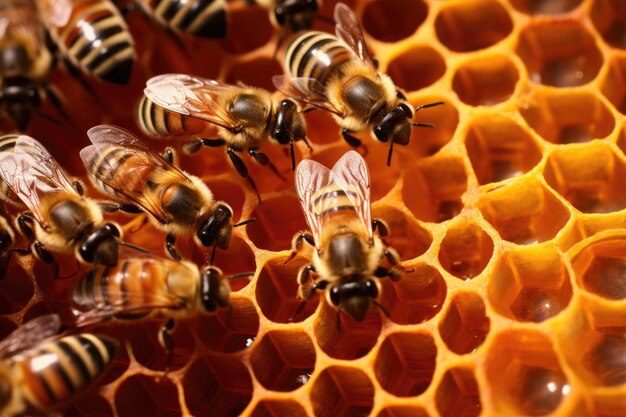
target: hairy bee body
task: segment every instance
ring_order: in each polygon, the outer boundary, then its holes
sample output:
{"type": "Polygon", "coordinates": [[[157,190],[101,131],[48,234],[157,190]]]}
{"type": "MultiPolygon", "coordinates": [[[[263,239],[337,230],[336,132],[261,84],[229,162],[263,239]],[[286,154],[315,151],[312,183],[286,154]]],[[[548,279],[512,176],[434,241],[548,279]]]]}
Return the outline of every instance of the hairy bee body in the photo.
{"type": "Polygon", "coordinates": [[[134,44],[127,26],[117,8],[108,0],[69,0],[69,2],[61,2],[50,0],[38,0],[42,16],[54,41],[73,66],[80,69],[86,74],[92,75],[99,79],[119,84],[128,83],[135,58],[134,44]]]}
{"type": "Polygon", "coordinates": [[[174,137],[179,136],[188,137],[196,135],[204,131],[206,127],[206,123],[200,120],[174,112],[168,110],[154,103],[143,94],[138,105],[137,120],[138,125],[144,134],[154,138],[174,137]]]}

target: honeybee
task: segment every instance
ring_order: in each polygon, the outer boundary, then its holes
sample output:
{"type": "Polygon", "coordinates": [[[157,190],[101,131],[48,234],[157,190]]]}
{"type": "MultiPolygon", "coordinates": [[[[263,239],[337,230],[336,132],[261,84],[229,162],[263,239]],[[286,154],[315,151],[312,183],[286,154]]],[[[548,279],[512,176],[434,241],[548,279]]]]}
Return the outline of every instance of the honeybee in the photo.
{"type": "Polygon", "coordinates": [[[376,301],[380,291],[379,278],[388,277],[395,281],[400,279],[403,272],[397,252],[392,248],[385,246],[380,237],[374,234],[375,228],[382,237],[388,234],[388,226],[380,219],[371,220],[370,205],[370,179],[366,162],[356,151],[348,151],[334,166],[331,170],[312,160],[304,160],[298,166],[296,174],[296,187],[301,205],[311,232],[303,232],[296,235],[293,241],[293,250],[289,259],[293,258],[306,242],[315,247],[312,263],[304,265],[298,272],[298,296],[303,302],[295,315],[299,313],[306,302],[316,290],[326,290],[326,301],[340,312],[344,312],[358,321],[362,321],[371,303],[376,305],[387,315],[386,309],[376,301]],[[312,274],[319,278],[313,279],[312,274]]]}
{"type": "Polygon", "coordinates": [[[118,347],[118,341],[105,336],[84,333],[57,338],[53,338],[60,330],[60,319],[55,314],[38,317],[20,326],[0,343],[0,417],[23,415],[31,408],[41,413],[50,413],[69,404],[97,382],[111,363],[118,347]]]}
{"type": "Polygon", "coordinates": [[[60,99],[46,81],[51,69],[53,60],[51,54],[45,46],[45,29],[41,23],[33,0],[5,0],[0,3],[0,108],[3,112],[19,130],[25,130],[33,113],[37,113],[47,117],[38,110],[42,102],[47,98],[60,110],[61,104],[60,99]]]}
{"type": "Polygon", "coordinates": [[[230,308],[230,288],[227,278],[219,268],[207,265],[200,270],[191,261],[177,261],[148,254],[143,254],[139,256],[124,258],[114,267],[99,266],[94,268],[79,281],[73,292],[72,301],[84,311],[78,311],[77,326],[81,327],[113,318],[131,320],[141,319],[153,314],[168,317],[167,321],[159,332],[159,342],[170,356],[174,348],[174,341],[170,333],[175,324],[175,319],[189,316],[195,313],[213,313],[222,308],[230,308]]]}
{"type": "Polygon", "coordinates": [[[55,264],[53,256],[49,251],[63,253],[74,253],[76,258],[83,263],[102,263],[106,265],[113,265],[117,262],[121,233],[120,227],[114,223],[104,221],[100,207],[92,200],[82,196],[83,188],[77,181],[72,185],[63,173],[58,164],[41,143],[30,137],[21,135],[15,143],[14,152],[0,154],[0,176],[23,203],[29,211],[19,215],[16,220],[17,229],[26,237],[34,240],[31,246],[32,253],[44,263],[55,264]]]}
{"type": "Polygon", "coordinates": [[[352,147],[360,147],[362,142],[351,133],[369,130],[373,138],[385,143],[390,143],[386,165],[390,165],[394,144],[407,145],[410,139],[411,127],[433,127],[433,124],[411,123],[415,113],[421,109],[443,104],[443,102],[430,103],[413,109],[402,91],[396,87],[390,77],[379,72],[366,47],[362,30],[352,10],[343,3],[337,3],[334,13],[336,37],[323,32],[311,31],[301,34],[290,43],[284,56],[284,67],[287,75],[278,75],[273,77],[274,85],[289,97],[329,111],[340,125],[343,139],[352,147]]]}
{"type": "Polygon", "coordinates": [[[258,150],[267,139],[276,144],[290,145],[292,169],[296,168],[293,142],[301,140],[308,144],[306,137],[306,125],[303,115],[295,101],[271,94],[266,90],[254,87],[230,85],[211,80],[184,74],[166,74],[150,78],[144,91],[146,97],[166,110],[206,121],[217,126],[219,139],[196,139],[187,143],[185,149],[188,153],[195,153],[202,146],[214,147],[226,146],[226,152],[237,172],[246,179],[261,201],[257,188],[243,161],[236,152],[245,151],[260,164],[271,168],[277,176],[282,177],[276,168],[265,154],[258,150]]]}
{"type": "Polygon", "coordinates": [[[154,138],[191,137],[200,135],[206,128],[206,122],[178,113],[172,112],[154,103],[143,94],[138,104],[136,118],[137,124],[142,132],[147,136],[154,138]]]}
{"type": "Polygon", "coordinates": [[[37,0],[41,17],[47,27],[50,34],[65,60],[69,70],[78,75],[77,69],[88,75],[91,75],[101,80],[119,84],[126,84],[130,78],[133,64],[136,59],[133,40],[126,24],[117,8],[108,0],[37,0]]]}
{"type": "Polygon", "coordinates": [[[175,236],[193,233],[195,242],[200,246],[228,249],[233,228],[247,223],[232,224],[233,211],[227,203],[215,200],[209,188],[197,177],[188,174],[173,166],[173,153],[168,152],[165,158],[155,152],[131,133],[119,127],[108,125],[100,125],[90,129],[87,133],[92,143],[80,152],[81,158],[89,173],[89,178],[98,189],[121,203],[110,209],[136,213],[140,213],[139,207],[148,213],[148,217],[155,227],[167,233],[166,248],[170,256],[175,259],[181,259],[180,255],[174,246],[175,236]]]}

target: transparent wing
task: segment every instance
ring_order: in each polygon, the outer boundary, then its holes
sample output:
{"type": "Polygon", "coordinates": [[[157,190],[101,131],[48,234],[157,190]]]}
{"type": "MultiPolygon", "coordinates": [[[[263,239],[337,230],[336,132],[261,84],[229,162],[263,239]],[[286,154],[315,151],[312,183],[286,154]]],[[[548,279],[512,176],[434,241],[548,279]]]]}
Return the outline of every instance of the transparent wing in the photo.
{"type": "Polygon", "coordinates": [[[355,151],[349,151],[340,158],[332,168],[332,178],[334,183],[344,191],[354,207],[362,223],[364,230],[371,240],[373,234],[371,216],[371,209],[370,190],[371,186],[369,173],[367,165],[365,161],[361,155],[355,151]]]}
{"type": "Polygon", "coordinates": [[[40,207],[40,203],[43,195],[56,192],[65,191],[76,193],[71,184],[61,170],[58,164],[45,148],[36,140],[27,136],[20,136],[17,140],[13,153],[7,153],[0,158],[0,176],[23,202],[43,226],[47,224],[40,207]]]}
{"type": "Polygon", "coordinates": [[[221,83],[216,81],[184,74],[164,74],[152,78],[147,82],[144,91],[145,96],[158,105],[174,112],[198,118],[228,129],[234,129],[238,123],[230,115],[227,110],[217,103],[214,97],[230,92],[238,91],[240,87],[221,83]]]}
{"type": "Polygon", "coordinates": [[[345,3],[337,3],[334,12],[334,19],[336,23],[335,30],[336,36],[348,46],[355,54],[359,59],[377,73],[376,68],[367,48],[361,27],[353,11],[345,3]]]}
{"type": "Polygon", "coordinates": [[[307,103],[326,110],[341,116],[341,111],[334,106],[328,99],[326,95],[326,91],[322,84],[317,80],[312,78],[298,77],[291,77],[283,75],[275,75],[272,79],[274,86],[281,92],[287,96],[301,102],[307,103]]]}
{"type": "Polygon", "coordinates": [[[48,24],[60,28],[64,27],[69,23],[72,12],[73,5],[71,0],[36,0],[43,18],[48,24]]]}
{"type": "Polygon", "coordinates": [[[24,351],[36,346],[45,340],[57,334],[61,326],[61,322],[59,316],[55,314],[50,314],[38,317],[23,324],[14,331],[0,343],[0,358],[7,358],[12,357],[24,351]]]}
{"type": "Polygon", "coordinates": [[[319,207],[319,202],[316,202],[316,194],[321,190],[331,184],[332,178],[332,174],[330,170],[316,161],[310,160],[303,160],[298,166],[296,174],[296,179],[295,183],[301,206],[310,229],[314,238],[317,250],[321,250],[322,234],[322,222],[321,218],[318,214],[319,207]]]}
{"type": "Polygon", "coordinates": [[[167,217],[160,202],[152,199],[152,193],[146,193],[145,177],[156,172],[167,173],[166,177],[170,180],[181,182],[192,182],[189,178],[130,132],[117,126],[107,125],[100,125],[90,129],[87,134],[93,144],[81,150],[80,155],[86,167],[92,175],[116,191],[142,207],[161,221],[165,222],[167,217]],[[125,155],[132,154],[133,158],[128,158],[121,169],[114,158],[103,158],[115,147],[122,148],[125,155]]]}

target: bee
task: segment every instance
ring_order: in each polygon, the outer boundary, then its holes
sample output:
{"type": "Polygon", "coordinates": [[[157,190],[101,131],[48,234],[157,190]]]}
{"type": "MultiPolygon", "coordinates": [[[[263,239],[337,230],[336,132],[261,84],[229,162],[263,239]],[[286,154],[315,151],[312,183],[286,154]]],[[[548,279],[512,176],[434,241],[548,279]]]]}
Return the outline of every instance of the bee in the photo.
{"type": "Polygon", "coordinates": [[[102,80],[118,84],[126,84],[130,78],[134,61],[136,59],[133,40],[126,24],[117,8],[108,0],[37,0],[41,16],[54,42],[64,58],[69,70],[78,76],[80,71],[85,74],[90,75],[102,80]]]}
{"type": "Polygon", "coordinates": [[[331,170],[312,160],[304,160],[298,166],[296,174],[296,188],[305,217],[311,231],[297,234],[294,238],[290,261],[302,249],[305,241],[316,248],[312,262],[303,266],[298,273],[298,297],[303,301],[295,315],[299,313],[308,299],[318,290],[325,290],[327,302],[339,312],[344,312],[358,321],[362,321],[370,305],[374,304],[387,315],[387,311],[377,301],[380,290],[379,278],[388,277],[395,281],[400,279],[403,272],[397,252],[393,248],[385,246],[380,238],[388,235],[388,228],[383,220],[371,219],[370,204],[370,179],[366,162],[356,151],[348,151],[334,166],[331,170]],[[373,233],[377,229],[380,236],[373,233]]]}
{"type": "Polygon", "coordinates": [[[174,246],[176,236],[193,233],[196,244],[202,247],[218,247],[223,250],[228,248],[233,228],[247,224],[248,221],[233,225],[232,221],[233,211],[226,202],[215,200],[209,188],[197,177],[188,174],[173,166],[173,152],[166,152],[166,158],[156,153],[131,133],[119,127],[108,125],[100,125],[90,129],[87,134],[93,144],[80,151],[81,158],[95,187],[121,203],[110,207],[111,211],[119,210],[132,213],[148,212],[148,217],[155,227],[167,233],[166,250],[173,259],[181,259],[180,255],[174,246]]]}
{"type": "Polygon", "coordinates": [[[17,217],[16,221],[17,229],[26,237],[34,241],[31,246],[32,253],[44,263],[55,264],[53,256],[49,251],[69,254],[73,253],[80,262],[113,265],[117,262],[121,233],[120,227],[114,223],[104,221],[100,207],[96,202],[82,196],[83,190],[79,182],[70,183],[57,163],[41,143],[30,137],[22,135],[15,141],[14,152],[0,154],[0,177],[21,200],[28,210],[17,217]]]}
{"type": "Polygon", "coordinates": [[[97,382],[112,362],[118,347],[118,342],[108,337],[87,333],[82,333],[58,338],[54,338],[61,326],[58,315],[51,314],[36,318],[19,327],[0,343],[0,417],[23,415],[31,408],[41,413],[51,413],[69,404],[97,382]]]}
{"type": "Polygon", "coordinates": [[[37,113],[45,117],[50,118],[38,110],[40,106],[47,98],[60,111],[62,101],[47,82],[47,78],[51,70],[53,61],[52,56],[45,45],[45,29],[40,20],[33,0],[5,0],[0,3],[0,109],[21,132],[26,129],[32,114],[37,113]]]}
{"type": "Polygon", "coordinates": [[[421,109],[443,104],[442,102],[430,103],[413,109],[402,91],[396,87],[389,76],[379,72],[366,47],[362,30],[352,10],[343,3],[337,3],[334,13],[336,37],[323,32],[311,31],[301,34],[292,41],[285,52],[284,67],[287,75],[278,75],[273,77],[273,84],[287,96],[330,112],[341,126],[342,137],[352,147],[362,146],[361,142],[353,133],[369,130],[373,138],[384,143],[390,143],[386,165],[390,165],[394,144],[407,145],[410,139],[411,127],[433,127],[433,124],[411,123],[415,113],[421,109]]]}
{"type": "Polygon", "coordinates": [[[190,153],[195,153],[202,146],[214,147],[226,146],[226,153],[239,175],[246,179],[261,201],[257,188],[244,162],[236,153],[245,151],[260,164],[271,168],[278,177],[283,178],[267,156],[258,150],[267,139],[276,144],[290,145],[292,169],[295,169],[294,141],[302,140],[308,145],[304,116],[295,101],[271,94],[266,90],[254,87],[229,85],[213,80],[182,74],[164,74],[150,79],[147,83],[144,93],[149,100],[169,111],[206,121],[217,126],[218,139],[197,139],[186,143],[185,150],[190,153]]]}
{"type": "Polygon", "coordinates": [[[162,107],[155,104],[144,95],[142,95],[137,108],[136,121],[141,131],[147,136],[154,138],[168,138],[184,136],[188,137],[200,135],[206,128],[206,123],[201,120],[192,118],[179,113],[172,112],[162,107]]]}
{"type": "Polygon", "coordinates": [[[194,263],[185,260],[176,261],[151,254],[143,254],[139,256],[123,257],[118,264],[112,267],[97,266],[84,276],[77,284],[72,293],[72,301],[83,311],[78,311],[77,326],[81,327],[113,318],[124,320],[138,320],[154,314],[169,318],[159,332],[159,342],[170,356],[174,348],[174,341],[171,334],[176,318],[188,317],[195,313],[213,313],[222,308],[230,308],[230,289],[228,279],[219,268],[207,265],[200,270],[194,263]]]}

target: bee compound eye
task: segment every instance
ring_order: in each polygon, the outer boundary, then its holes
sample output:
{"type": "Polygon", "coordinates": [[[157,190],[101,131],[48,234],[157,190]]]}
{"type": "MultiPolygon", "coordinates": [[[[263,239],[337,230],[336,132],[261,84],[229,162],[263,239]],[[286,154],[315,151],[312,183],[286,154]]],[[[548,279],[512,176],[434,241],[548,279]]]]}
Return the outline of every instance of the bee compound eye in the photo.
{"type": "Polygon", "coordinates": [[[333,287],[330,291],[330,297],[331,301],[334,305],[338,306],[340,302],[340,288],[338,287],[333,287]]]}
{"type": "Polygon", "coordinates": [[[115,225],[111,223],[108,223],[104,225],[104,229],[111,235],[113,236],[120,237],[120,232],[119,228],[115,225]]]}
{"type": "Polygon", "coordinates": [[[366,282],[366,287],[368,296],[372,298],[377,298],[378,294],[378,288],[373,280],[369,280],[367,281],[366,282]]]}

